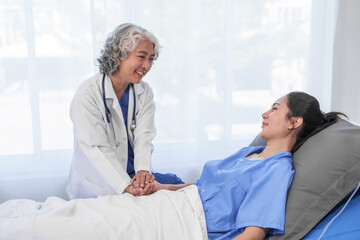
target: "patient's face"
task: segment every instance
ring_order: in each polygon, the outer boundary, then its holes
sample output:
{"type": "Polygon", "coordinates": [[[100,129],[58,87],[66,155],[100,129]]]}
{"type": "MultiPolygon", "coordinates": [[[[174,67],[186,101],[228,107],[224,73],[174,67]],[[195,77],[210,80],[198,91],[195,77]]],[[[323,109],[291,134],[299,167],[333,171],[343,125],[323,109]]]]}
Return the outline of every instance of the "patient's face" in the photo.
{"type": "Polygon", "coordinates": [[[286,137],[289,133],[290,129],[292,129],[292,120],[288,118],[287,113],[288,115],[289,109],[287,103],[287,98],[286,96],[279,99],[273,103],[270,109],[266,112],[262,114],[263,119],[262,126],[262,130],[260,134],[261,137],[267,140],[286,137]]]}

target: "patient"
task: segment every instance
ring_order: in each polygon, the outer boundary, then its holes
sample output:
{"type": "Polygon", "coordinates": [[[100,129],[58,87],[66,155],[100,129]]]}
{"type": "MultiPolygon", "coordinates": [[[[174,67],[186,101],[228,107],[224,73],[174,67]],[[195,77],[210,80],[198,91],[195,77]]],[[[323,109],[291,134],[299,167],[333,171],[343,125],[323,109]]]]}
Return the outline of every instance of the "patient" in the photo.
{"type": "MultiPolygon", "coordinates": [[[[206,163],[200,178],[195,183],[198,189],[205,213],[208,235],[209,239],[264,239],[266,235],[280,234],[284,233],[286,196],[294,175],[294,171],[292,167],[292,154],[311,136],[328,126],[336,122],[339,112],[333,112],[322,114],[318,102],[314,97],[302,92],[292,92],[274,102],[268,111],[262,114],[263,121],[260,136],[267,141],[267,147],[246,147],[224,160],[212,161],[206,163]]],[[[176,185],[167,185],[156,183],[158,189],[177,190],[190,184],[176,185]]]]}
{"type": "Polygon", "coordinates": [[[262,129],[260,136],[267,141],[267,147],[245,147],[226,159],[207,162],[199,179],[193,184],[172,185],[155,182],[149,183],[158,191],[150,195],[137,197],[130,194],[111,195],[85,199],[76,199],[67,201],[51,196],[43,203],[27,200],[14,200],[0,204],[0,239],[38,239],[40,235],[45,239],[151,239],[182,239],[263,239],[268,235],[283,234],[285,225],[285,209],[287,193],[293,179],[292,154],[311,136],[335,122],[341,113],[335,112],[324,114],[320,110],[318,101],[314,97],[302,92],[292,92],[274,102],[268,111],[262,114],[262,129]]]}

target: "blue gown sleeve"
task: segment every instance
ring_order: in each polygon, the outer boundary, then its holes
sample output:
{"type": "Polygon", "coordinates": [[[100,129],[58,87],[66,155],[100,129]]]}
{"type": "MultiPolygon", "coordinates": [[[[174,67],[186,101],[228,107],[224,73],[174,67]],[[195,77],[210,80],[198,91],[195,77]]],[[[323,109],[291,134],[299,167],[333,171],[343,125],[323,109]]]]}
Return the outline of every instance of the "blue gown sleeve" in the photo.
{"type": "Polygon", "coordinates": [[[238,230],[250,226],[255,226],[263,228],[269,228],[268,234],[272,235],[275,234],[281,234],[284,232],[285,218],[285,212],[287,193],[288,189],[290,186],[294,175],[294,171],[290,161],[281,161],[275,160],[275,163],[265,167],[261,173],[254,176],[253,183],[248,190],[244,200],[237,213],[236,226],[238,230]]]}

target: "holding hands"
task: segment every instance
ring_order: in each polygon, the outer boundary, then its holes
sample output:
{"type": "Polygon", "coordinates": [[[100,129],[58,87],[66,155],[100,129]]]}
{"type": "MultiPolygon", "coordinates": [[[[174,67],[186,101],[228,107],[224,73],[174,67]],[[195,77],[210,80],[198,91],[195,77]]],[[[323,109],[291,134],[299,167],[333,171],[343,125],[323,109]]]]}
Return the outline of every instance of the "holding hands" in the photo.
{"type": "Polygon", "coordinates": [[[144,170],[141,170],[137,172],[137,174],[131,179],[131,183],[125,190],[125,191],[135,196],[142,196],[151,194],[159,190],[158,188],[158,184],[155,180],[155,176],[150,174],[149,172],[144,170]]]}

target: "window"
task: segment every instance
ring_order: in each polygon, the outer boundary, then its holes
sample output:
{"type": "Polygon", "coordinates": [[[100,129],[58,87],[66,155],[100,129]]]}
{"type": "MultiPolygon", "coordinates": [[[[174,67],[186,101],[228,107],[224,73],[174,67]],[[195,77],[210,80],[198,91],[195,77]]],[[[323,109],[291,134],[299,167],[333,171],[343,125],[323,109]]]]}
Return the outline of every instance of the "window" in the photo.
{"type": "Polygon", "coordinates": [[[97,72],[96,58],[108,33],[123,22],[133,22],[146,28],[157,36],[162,46],[160,55],[146,79],[154,91],[157,108],[156,117],[157,136],[154,141],[155,149],[152,166],[163,169],[189,164],[201,164],[205,161],[227,155],[247,144],[261,129],[261,114],[279,97],[292,90],[306,90],[311,0],[222,1],[218,0],[132,1],[107,0],[55,1],[36,0],[30,1],[0,0],[0,82],[0,108],[4,110],[0,123],[0,161],[6,164],[2,171],[8,175],[15,173],[22,174],[41,171],[31,167],[40,166],[48,173],[66,174],[70,166],[73,140],[71,122],[69,118],[69,105],[78,86],[87,78],[97,72]]]}

